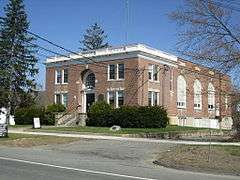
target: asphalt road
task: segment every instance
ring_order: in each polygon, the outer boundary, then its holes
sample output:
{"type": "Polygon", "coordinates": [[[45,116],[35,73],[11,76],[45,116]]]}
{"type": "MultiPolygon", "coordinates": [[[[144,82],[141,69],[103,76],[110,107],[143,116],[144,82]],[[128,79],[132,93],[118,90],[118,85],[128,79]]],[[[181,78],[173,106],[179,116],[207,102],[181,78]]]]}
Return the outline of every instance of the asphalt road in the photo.
{"type": "Polygon", "coordinates": [[[106,140],[90,140],[82,139],[81,141],[63,145],[45,146],[30,148],[13,148],[0,146],[0,180],[63,180],[88,179],[100,180],[117,179],[121,180],[128,179],[140,179],[145,180],[149,179],[170,180],[176,179],[193,180],[203,180],[207,179],[212,180],[235,180],[240,178],[236,176],[215,175],[191,172],[170,169],[153,165],[152,162],[156,156],[156,152],[165,151],[173,145],[169,144],[134,142],[129,142],[106,140]]]}

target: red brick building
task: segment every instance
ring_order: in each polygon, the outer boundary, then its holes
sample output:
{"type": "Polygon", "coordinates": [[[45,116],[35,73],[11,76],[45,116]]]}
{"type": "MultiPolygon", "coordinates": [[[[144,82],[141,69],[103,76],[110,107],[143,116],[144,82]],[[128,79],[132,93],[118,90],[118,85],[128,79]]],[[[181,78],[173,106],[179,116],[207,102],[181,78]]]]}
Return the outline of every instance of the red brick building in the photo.
{"type": "Polygon", "coordinates": [[[166,107],[172,124],[208,127],[206,126],[219,127],[217,116],[222,120],[221,127],[231,126],[231,109],[229,106],[230,100],[229,93],[231,93],[231,84],[230,77],[213,70],[179,58],[175,56],[141,44],[135,44],[120,47],[116,47],[84,52],[78,54],[70,54],[69,58],[65,57],[54,57],[46,60],[46,90],[48,98],[51,103],[61,103],[67,106],[69,110],[74,109],[78,106],[78,112],[85,113],[91,104],[95,101],[103,99],[116,108],[122,105],[138,105],[143,106],[152,105],[161,105],[166,107]]]}

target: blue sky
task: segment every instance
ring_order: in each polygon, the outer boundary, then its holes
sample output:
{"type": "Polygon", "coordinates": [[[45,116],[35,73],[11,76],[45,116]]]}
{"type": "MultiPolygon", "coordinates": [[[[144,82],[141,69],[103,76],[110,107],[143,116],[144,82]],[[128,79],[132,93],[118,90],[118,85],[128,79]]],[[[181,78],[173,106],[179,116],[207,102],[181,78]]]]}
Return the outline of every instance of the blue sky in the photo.
{"type": "MultiPolygon", "coordinates": [[[[156,48],[175,54],[175,45],[177,41],[177,26],[169,20],[167,14],[174,10],[181,5],[182,1],[178,0],[129,0],[129,20],[127,29],[126,27],[126,0],[24,0],[30,23],[30,30],[54,42],[74,51],[79,51],[78,49],[80,46],[79,40],[81,40],[84,32],[89,25],[98,22],[104,29],[108,35],[108,41],[111,46],[134,43],[143,43],[156,48]],[[128,32],[128,39],[126,42],[125,33],[128,32]]],[[[39,64],[40,72],[37,78],[38,83],[44,86],[45,80],[45,68],[42,62],[46,59],[39,54],[40,59],[39,64]]],[[[43,42],[39,41],[38,43],[43,46],[52,50],[63,53],[63,52],[43,42]]],[[[3,8],[8,1],[6,0],[0,0],[0,16],[3,16],[3,8]]],[[[52,55],[43,51],[38,52],[47,55],[52,55]]]]}

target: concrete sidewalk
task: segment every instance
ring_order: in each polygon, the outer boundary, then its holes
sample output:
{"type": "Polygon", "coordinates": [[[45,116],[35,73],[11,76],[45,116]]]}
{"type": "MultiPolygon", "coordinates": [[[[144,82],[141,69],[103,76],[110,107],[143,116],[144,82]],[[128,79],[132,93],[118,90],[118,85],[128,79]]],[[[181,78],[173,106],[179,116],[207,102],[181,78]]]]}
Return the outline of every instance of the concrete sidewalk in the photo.
{"type": "MultiPolygon", "coordinates": [[[[127,141],[137,142],[156,143],[166,143],[177,144],[196,145],[208,145],[211,143],[209,142],[189,141],[177,140],[167,140],[163,139],[159,140],[160,139],[139,138],[120,137],[115,136],[111,136],[95,135],[87,135],[79,134],[61,133],[42,132],[28,132],[16,130],[9,130],[9,133],[27,134],[32,135],[44,135],[62,137],[74,137],[88,139],[93,139],[108,140],[127,141]]],[[[240,146],[240,143],[238,142],[211,142],[212,145],[216,145],[233,146],[240,146]]]]}

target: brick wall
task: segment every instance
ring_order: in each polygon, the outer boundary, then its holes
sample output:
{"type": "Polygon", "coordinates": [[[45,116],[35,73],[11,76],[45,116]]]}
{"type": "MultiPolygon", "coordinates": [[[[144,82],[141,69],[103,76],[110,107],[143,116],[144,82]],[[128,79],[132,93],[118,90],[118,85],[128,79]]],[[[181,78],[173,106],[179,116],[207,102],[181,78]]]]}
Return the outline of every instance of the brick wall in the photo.
{"type": "Polygon", "coordinates": [[[122,59],[96,64],[91,64],[85,65],[79,64],[63,65],[59,68],[69,68],[69,75],[68,84],[64,85],[55,85],[55,73],[56,67],[46,67],[46,88],[47,96],[51,102],[54,102],[54,92],[68,91],[68,108],[70,109],[74,107],[79,106],[80,113],[83,106],[83,81],[82,77],[88,68],[95,74],[96,79],[95,96],[97,101],[100,94],[106,99],[107,90],[114,89],[123,88],[125,94],[124,101],[125,105],[148,105],[148,93],[149,89],[155,89],[159,90],[159,103],[165,107],[166,107],[170,116],[175,117],[182,115],[198,118],[210,116],[208,109],[208,100],[207,91],[208,83],[211,82],[215,88],[215,104],[219,104],[221,96],[221,102],[222,116],[229,116],[231,113],[231,108],[229,107],[226,109],[224,93],[231,91],[231,85],[230,78],[225,75],[221,75],[221,84],[219,80],[219,76],[218,72],[213,75],[210,69],[179,59],[175,66],[170,66],[168,70],[164,72],[164,68],[163,64],[158,63],[142,58],[132,58],[128,59],[122,59]],[[186,109],[177,109],[176,103],[177,101],[177,78],[179,75],[183,75],[187,83],[187,104],[186,109]],[[125,80],[107,80],[107,75],[108,71],[107,64],[118,64],[123,62],[125,65],[125,80]],[[198,111],[194,110],[194,105],[193,84],[196,79],[200,80],[202,87],[202,110],[198,111]],[[155,64],[160,67],[159,76],[159,82],[150,82],[148,79],[148,64],[155,64]],[[173,82],[172,92],[170,89],[170,77],[172,72],[173,74],[173,82]],[[223,95],[219,96],[220,88],[223,95]]]}

